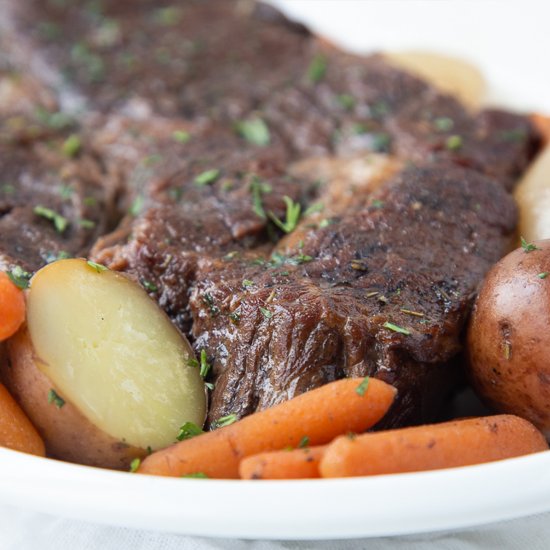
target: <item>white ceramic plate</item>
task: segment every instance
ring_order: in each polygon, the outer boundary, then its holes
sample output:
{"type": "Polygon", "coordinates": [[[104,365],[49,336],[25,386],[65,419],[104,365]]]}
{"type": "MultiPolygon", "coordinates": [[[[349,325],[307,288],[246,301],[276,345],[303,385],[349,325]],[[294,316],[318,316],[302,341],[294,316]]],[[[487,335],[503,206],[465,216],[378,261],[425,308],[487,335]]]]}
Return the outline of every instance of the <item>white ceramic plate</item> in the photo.
{"type": "MultiPolygon", "coordinates": [[[[550,452],[484,465],[433,472],[341,480],[253,482],[156,478],[102,470],[43,459],[0,448],[0,501],[38,511],[97,522],[186,534],[221,537],[291,539],[334,539],[405,534],[460,528],[528,515],[550,510],[550,452]]],[[[336,42],[356,51],[420,48],[461,56],[478,64],[488,79],[492,101],[517,108],[550,111],[550,64],[545,59],[545,52],[550,52],[550,35],[546,28],[550,15],[549,5],[543,0],[464,2],[403,1],[373,0],[366,2],[347,0],[273,0],[303,21],[310,23],[336,42]]]]}
{"type": "Polygon", "coordinates": [[[102,470],[44,459],[0,448],[0,500],[30,509],[89,521],[192,535],[265,539],[336,539],[407,534],[468,527],[538,513],[550,509],[550,452],[476,466],[421,473],[337,480],[263,481],[233,481],[163,478],[102,470]]]}

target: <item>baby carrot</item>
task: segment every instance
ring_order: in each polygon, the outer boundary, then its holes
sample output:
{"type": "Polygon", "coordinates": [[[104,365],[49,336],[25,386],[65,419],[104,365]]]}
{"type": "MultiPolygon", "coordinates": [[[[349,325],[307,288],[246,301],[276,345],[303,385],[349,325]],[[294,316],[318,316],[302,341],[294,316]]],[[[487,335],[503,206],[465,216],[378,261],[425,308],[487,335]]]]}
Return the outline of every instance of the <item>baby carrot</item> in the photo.
{"type": "Polygon", "coordinates": [[[25,320],[25,303],[22,291],[11,281],[6,273],[0,272],[0,341],[5,340],[13,335],[25,320]]]}
{"type": "Polygon", "coordinates": [[[384,415],[394,400],[396,389],[378,379],[355,379],[340,380],[310,391],[284,403],[254,414],[223,428],[186,440],[152,454],[143,461],[138,471],[142,473],[169,476],[178,476],[201,473],[214,478],[239,478],[239,461],[248,456],[263,452],[283,449],[288,446],[297,447],[306,437],[311,445],[323,445],[338,435],[349,432],[362,432],[377,423],[384,415]]]}
{"type": "Polygon", "coordinates": [[[23,411],[11,396],[3,385],[0,384],[0,446],[16,450],[41,456],[45,456],[45,448],[44,443],[34,427],[23,411]]]}
{"type": "Polygon", "coordinates": [[[320,477],[319,468],[319,463],[327,446],[312,447],[269,452],[253,455],[246,458],[241,461],[239,467],[239,472],[241,479],[299,479],[316,478],[320,477]]]}
{"type": "Polygon", "coordinates": [[[328,446],[320,462],[320,472],[322,477],[343,477],[398,473],[438,469],[482,463],[547,450],[548,445],[544,437],[531,423],[518,417],[510,415],[496,415],[400,429],[364,434],[354,438],[340,437],[328,446]]]}

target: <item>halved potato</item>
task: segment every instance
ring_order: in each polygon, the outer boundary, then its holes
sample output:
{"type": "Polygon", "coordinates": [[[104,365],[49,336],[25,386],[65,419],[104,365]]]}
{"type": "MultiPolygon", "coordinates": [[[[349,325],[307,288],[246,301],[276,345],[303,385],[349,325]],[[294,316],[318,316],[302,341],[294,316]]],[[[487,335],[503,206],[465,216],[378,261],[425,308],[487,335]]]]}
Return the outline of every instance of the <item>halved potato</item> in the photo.
{"type": "MultiPolygon", "coordinates": [[[[174,442],[181,425],[188,421],[202,426],[206,412],[206,396],[204,384],[197,368],[188,364],[194,354],[188,342],[172,324],[166,315],[141,287],[123,275],[81,259],[72,259],[55,262],[43,268],[33,277],[27,299],[27,320],[29,339],[20,334],[9,346],[13,371],[32,370],[33,365],[38,372],[19,383],[17,394],[23,407],[45,437],[47,448],[58,457],[80,462],[91,463],[86,453],[94,453],[90,446],[116,448],[128,459],[127,446],[133,448],[130,455],[136,456],[136,449],[160,449],[174,442]],[[81,450],[69,456],[68,431],[71,438],[80,436],[84,443],[81,450]],[[89,426],[82,425],[84,419],[104,437],[102,442],[91,436],[89,426]],[[50,419],[44,420],[44,415],[66,419],[54,422],[50,419]]],[[[112,466],[112,459],[100,465],[112,466]]]]}
{"type": "Polygon", "coordinates": [[[403,51],[401,52],[390,52],[385,54],[389,62],[423,78],[442,91],[455,95],[469,108],[478,109],[482,104],[486,91],[486,83],[480,71],[473,65],[461,59],[445,55],[422,51],[403,51]]]}

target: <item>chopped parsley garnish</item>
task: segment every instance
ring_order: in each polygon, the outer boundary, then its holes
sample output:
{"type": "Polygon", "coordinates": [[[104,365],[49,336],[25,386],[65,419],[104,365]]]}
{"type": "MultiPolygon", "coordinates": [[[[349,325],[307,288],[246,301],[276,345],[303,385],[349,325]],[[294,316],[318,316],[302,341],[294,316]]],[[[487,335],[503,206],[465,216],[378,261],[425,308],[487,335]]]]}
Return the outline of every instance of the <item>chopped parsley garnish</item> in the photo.
{"type": "Polygon", "coordinates": [[[109,269],[105,266],[101,264],[88,260],[87,265],[98,273],[108,270],[109,269]]]}
{"type": "Polygon", "coordinates": [[[66,139],[62,145],[62,150],[65,155],[70,158],[74,158],[80,151],[82,146],[80,138],[76,134],[72,134],[66,139]]]}
{"type": "Polygon", "coordinates": [[[215,305],[214,300],[211,294],[207,292],[202,295],[202,300],[205,305],[209,308],[210,314],[213,317],[217,316],[220,312],[220,309],[215,305]]]}
{"type": "Polygon", "coordinates": [[[355,106],[355,100],[353,96],[349,94],[342,94],[337,97],[337,100],[341,107],[345,109],[346,110],[352,110],[355,106]]]}
{"type": "Polygon", "coordinates": [[[320,55],[316,55],[312,60],[308,67],[307,74],[309,80],[313,83],[318,83],[323,80],[325,76],[327,68],[327,62],[324,56],[320,55]]]}
{"type": "Polygon", "coordinates": [[[376,209],[379,209],[383,207],[385,203],[381,200],[376,199],[371,202],[371,206],[376,209]]]}
{"type": "Polygon", "coordinates": [[[49,390],[48,397],[48,402],[49,404],[53,404],[59,409],[63,407],[65,403],[65,400],[57,394],[57,393],[53,388],[49,390]]]}
{"type": "Polygon", "coordinates": [[[451,130],[454,126],[454,122],[451,118],[447,117],[439,117],[435,119],[433,124],[436,130],[443,132],[446,132],[451,130]]]}
{"type": "Polygon", "coordinates": [[[85,219],[82,219],[78,220],[78,225],[83,228],[88,229],[92,229],[94,228],[96,224],[93,220],[85,219]]]}
{"type": "Polygon", "coordinates": [[[263,307],[261,307],[259,308],[263,316],[267,319],[271,319],[273,315],[273,313],[269,310],[263,307]]]}
{"type": "Polygon", "coordinates": [[[424,313],[419,312],[411,310],[405,308],[401,308],[401,312],[406,314],[419,317],[423,317],[424,315],[424,313]]]}
{"type": "Polygon", "coordinates": [[[325,218],[319,222],[319,228],[325,228],[334,223],[334,221],[330,219],[325,218]]]}
{"type": "Polygon", "coordinates": [[[57,232],[63,233],[67,227],[69,222],[66,218],[51,209],[41,205],[34,206],[33,212],[37,215],[43,217],[48,220],[52,221],[57,232]]]}
{"type": "Polygon", "coordinates": [[[237,251],[232,251],[228,253],[223,257],[223,260],[229,261],[233,259],[239,255],[239,252],[237,251]]]}
{"type": "Polygon", "coordinates": [[[211,366],[208,362],[207,354],[205,349],[202,349],[200,355],[200,375],[202,378],[206,378],[211,368],[211,366]]]}
{"type": "Polygon", "coordinates": [[[139,458],[135,458],[131,461],[130,466],[130,470],[128,470],[132,473],[135,473],[138,469],[139,468],[141,463],[141,459],[139,458]]]}
{"type": "Polygon", "coordinates": [[[254,285],[254,282],[250,280],[246,279],[245,278],[242,282],[242,284],[243,288],[247,288],[254,285]]]}
{"type": "Polygon", "coordinates": [[[523,236],[519,239],[521,239],[521,246],[526,254],[527,253],[537,250],[540,250],[537,246],[531,243],[528,243],[523,236]]]}
{"type": "Polygon", "coordinates": [[[64,184],[60,185],[59,190],[60,195],[63,200],[69,200],[73,194],[74,190],[70,185],[69,185],[64,184]]]}
{"type": "Polygon", "coordinates": [[[270,142],[271,138],[269,128],[263,119],[256,117],[251,119],[238,122],[235,126],[237,133],[246,140],[251,143],[258,146],[267,146],[270,142]]]}
{"type": "Polygon", "coordinates": [[[303,436],[298,444],[298,448],[302,448],[300,449],[306,448],[309,446],[310,440],[308,436],[303,436]]]}
{"type": "Polygon", "coordinates": [[[185,474],[180,477],[185,478],[203,479],[207,479],[210,477],[203,472],[192,472],[194,473],[185,474]]]}
{"type": "Polygon", "coordinates": [[[205,387],[210,390],[214,390],[215,386],[213,383],[208,382],[204,382],[205,387]]]}
{"type": "Polygon", "coordinates": [[[180,143],[184,144],[189,142],[191,138],[191,134],[189,132],[182,130],[177,130],[172,133],[172,138],[176,141],[180,143]]]}
{"type": "Polygon", "coordinates": [[[156,292],[158,289],[157,285],[147,280],[143,280],[142,278],[141,282],[142,286],[149,292],[156,292]]]}
{"type": "Polygon", "coordinates": [[[366,376],[361,383],[357,386],[356,390],[355,390],[358,395],[363,396],[364,396],[368,388],[369,383],[370,381],[370,377],[366,376]]]}
{"type": "Polygon", "coordinates": [[[392,331],[402,334],[406,335],[410,335],[412,333],[407,329],[399,326],[389,322],[385,322],[382,326],[392,331]]]}
{"type": "Polygon", "coordinates": [[[49,264],[55,261],[71,258],[72,256],[67,252],[62,250],[57,253],[53,252],[47,252],[43,257],[45,261],[49,264]]]}
{"type": "Polygon", "coordinates": [[[203,434],[204,432],[200,427],[195,424],[191,422],[186,422],[181,426],[178,434],[175,438],[179,441],[190,439],[196,436],[203,434]]]}
{"type": "Polygon", "coordinates": [[[17,287],[21,289],[25,289],[29,287],[29,282],[32,276],[32,274],[24,270],[19,266],[15,266],[12,270],[7,272],[8,277],[17,287]]]}
{"type": "Polygon", "coordinates": [[[300,203],[294,201],[289,197],[285,195],[283,199],[286,205],[286,219],[284,223],[276,217],[273,212],[269,212],[269,216],[274,223],[281,229],[286,233],[291,233],[296,227],[300,218],[301,211],[301,207],[300,203]]]}
{"type": "Polygon", "coordinates": [[[211,169],[206,171],[205,171],[195,177],[194,181],[195,185],[202,187],[213,183],[217,180],[220,175],[220,169],[211,169]]]}
{"type": "Polygon", "coordinates": [[[229,314],[229,318],[232,323],[236,325],[238,325],[240,321],[240,314],[237,312],[231,312],[233,313],[229,314]]]}
{"type": "Polygon", "coordinates": [[[265,220],[267,217],[266,213],[263,207],[262,195],[268,193],[272,192],[272,187],[268,184],[263,182],[256,176],[254,176],[250,184],[250,190],[252,195],[253,211],[256,215],[265,220]]]}
{"type": "Polygon", "coordinates": [[[307,216],[315,213],[322,212],[324,209],[324,204],[322,203],[315,203],[311,205],[304,211],[304,216],[307,216]]]}
{"type": "Polygon", "coordinates": [[[145,201],[144,197],[141,195],[137,195],[133,201],[129,209],[129,214],[134,217],[136,217],[140,214],[143,209],[145,201]]]}
{"type": "Polygon", "coordinates": [[[199,364],[198,360],[193,357],[191,357],[187,359],[187,366],[194,368],[199,368],[199,364]]]}
{"type": "Polygon", "coordinates": [[[213,423],[213,427],[215,428],[219,428],[223,427],[228,426],[236,422],[238,419],[236,414],[233,413],[228,415],[221,417],[213,423]]]}
{"type": "Polygon", "coordinates": [[[542,272],[537,275],[538,278],[543,279],[547,278],[549,274],[549,272],[542,272]]]}
{"type": "Polygon", "coordinates": [[[451,135],[446,139],[445,144],[446,148],[451,151],[456,151],[460,149],[463,145],[463,140],[461,136],[457,135],[451,135]]]}

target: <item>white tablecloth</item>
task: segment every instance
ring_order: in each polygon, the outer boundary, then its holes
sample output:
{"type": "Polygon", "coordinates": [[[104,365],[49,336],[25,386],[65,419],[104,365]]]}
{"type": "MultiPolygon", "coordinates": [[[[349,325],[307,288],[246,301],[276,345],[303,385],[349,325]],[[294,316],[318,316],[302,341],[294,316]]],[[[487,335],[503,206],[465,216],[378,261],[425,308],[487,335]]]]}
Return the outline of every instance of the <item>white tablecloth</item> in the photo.
{"type": "Polygon", "coordinates": [[[0,506],[0,550],[236,550],[307,550],[311,549],[330,550],[385,550],[389,549],[406,550],[440,549],[445,550],[495,549],[547,550],[550,546],[550,513],[496,524],[456,533],[442,533],[394,538],[365,539],[348,541],[331,541],[283,542],[196,538],[119,528],[60,518],[4,506],[0,506]]]}

